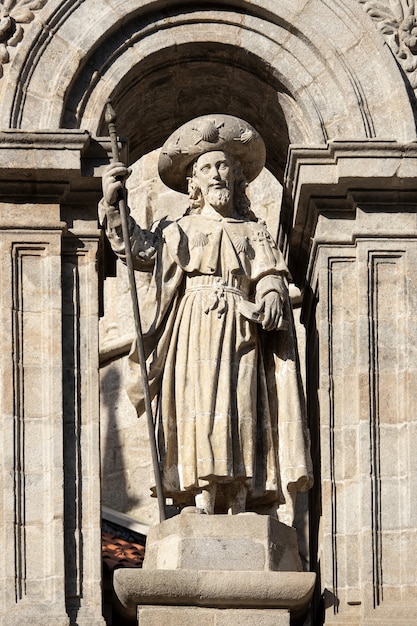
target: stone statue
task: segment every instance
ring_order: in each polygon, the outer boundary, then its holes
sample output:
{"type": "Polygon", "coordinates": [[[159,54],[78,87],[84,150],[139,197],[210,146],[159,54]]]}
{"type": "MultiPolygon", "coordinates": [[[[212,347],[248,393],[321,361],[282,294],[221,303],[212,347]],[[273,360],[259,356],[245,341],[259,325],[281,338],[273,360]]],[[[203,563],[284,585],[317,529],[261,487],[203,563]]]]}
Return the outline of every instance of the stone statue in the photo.
{"type": "MultiPolygon", "coordinates": [[[[281,253],[266,227],[251,211],[245,188],[261,171],[265,162],[265,146],[257,131],[243,120],[227,115],[216,114],[191,120],[173,133],[161,150],[158,166],[160,177],[166,185],[189,196],[189,207],[177,221],[166,217],[149,230],[143,229],[129,216],[130,237],[135,269],[152,273],[146,297],[140,304],[151,396],[158,396],[157,427],[164,494],[180,507],[193,506],[207,514],[252,511],[276,515],[277,507],[293,500],[297,490],[307,490],[312,484],[311,468],[291,309],[288,294],[287,269],[281,253]]],[[[129,170],[121,162],[108,167],[103,179],[104,197],[100,204],[100,218],[115,253],[123,260],[125,254],[116,197],[129,170]]],[[[133,346],[130,356],[129,394],[140,415],[144,410],[137,352],[133,346]]]]}

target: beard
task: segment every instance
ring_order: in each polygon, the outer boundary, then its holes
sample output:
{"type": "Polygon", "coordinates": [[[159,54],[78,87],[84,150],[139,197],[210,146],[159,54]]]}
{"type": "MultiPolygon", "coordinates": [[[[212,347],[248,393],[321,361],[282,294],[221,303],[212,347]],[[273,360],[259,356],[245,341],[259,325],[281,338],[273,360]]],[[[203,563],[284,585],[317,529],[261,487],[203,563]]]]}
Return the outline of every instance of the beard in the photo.
{"type": "Polygon", "coordinates": [[[207,201],[213,208],[218,209],[224,208],[230,204],[231,197],[231,193],[230,189],[226,188],[209,188],[207,194],[207,201]]]}

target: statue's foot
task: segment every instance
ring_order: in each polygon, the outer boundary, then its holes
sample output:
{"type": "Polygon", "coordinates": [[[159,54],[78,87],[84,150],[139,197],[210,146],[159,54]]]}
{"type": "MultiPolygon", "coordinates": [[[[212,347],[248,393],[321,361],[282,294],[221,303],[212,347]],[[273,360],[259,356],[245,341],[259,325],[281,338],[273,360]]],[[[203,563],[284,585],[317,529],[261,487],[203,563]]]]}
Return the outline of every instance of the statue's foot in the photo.
{"type": "Polygon", "coordinates": [[[201,509],[203,513],[210,515],[214,514],[215,499],[216,497],[217,486],[215,483],[205,488],[202,489],[201,492],[195,495],[195,504],[197,508],[201,509]]]}
{"type": "Polygon", "coordinates": [[[189,514],[203,514],[206,512],[200,508],[196,506],[184,506],[186,507],[182,508],[181,513],[182,514],[188,515],[189,514]]]}

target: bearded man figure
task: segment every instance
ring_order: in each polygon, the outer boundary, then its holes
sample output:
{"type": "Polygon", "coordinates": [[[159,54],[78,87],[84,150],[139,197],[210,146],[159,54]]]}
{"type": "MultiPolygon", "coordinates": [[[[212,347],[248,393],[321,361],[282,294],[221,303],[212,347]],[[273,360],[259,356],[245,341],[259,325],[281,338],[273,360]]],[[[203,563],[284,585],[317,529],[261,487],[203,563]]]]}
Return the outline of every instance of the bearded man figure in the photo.
{"type": "MultiPolygon", "coordinates": [[[[130,237],[135,269],[152,273],[146,297],[140,305],[151,397],[158,395],[158,439],[164,495],[180,507],[195,506],[197,512],[234,514],[251,511],[276,515],[278,507],[287,503],[291,511],[296,492],[312,485],[311,463],[287,282],[287,269],[281,253],[266,228],[251,211],[245,188],[261,171],[265,162],[265,146],[257,131],[243,120],[230,116],[217,114],[192,120],[173,133],[162,148],[158,166],[161,178],[170,188],[189,194],[189,207],[181,219],[160,221],[150,230],[140,228],[130,215],[130,237]]],[[[124,251],[120,219],[116,206],[117,195],[128,170],[121,162],[108,167],[103,179],[103,199],[100,204],[100,216],[113,249],[123,261],[124,251]]],[[[143,394],[136,349],[133,345],[130,357],[129,395],[139,414],[144,412],[143,394]]]]}

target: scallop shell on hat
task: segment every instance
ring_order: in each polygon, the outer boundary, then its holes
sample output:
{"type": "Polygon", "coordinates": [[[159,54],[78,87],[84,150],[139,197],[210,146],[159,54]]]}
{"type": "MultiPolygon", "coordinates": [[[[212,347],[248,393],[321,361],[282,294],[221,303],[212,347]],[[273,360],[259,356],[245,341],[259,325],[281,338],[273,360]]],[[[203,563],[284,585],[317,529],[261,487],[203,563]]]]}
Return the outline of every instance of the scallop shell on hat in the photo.
{"type": "Polygon", "coordinates": [[[238,140],[242,142],[244,144],[246,144],[253,140],[254,136],[254,132],[251,130],[247,128],[244,130],[243,130],[241,135],[239,139],[238,140]]]}
{"type": "Polygon", "coordinates": [[[216,143],[219,138],[219,128],[215,124],[215,122],[209,119],[205,119],[198,127],[193,128],[200,133],[201,137],[198,141],[202,140],[211,143],[216,143]]]}
{"type": "Polygon", "coordinates": [[[212,114],[199,117],[185,123],[168,138],[161,150],[158,163],[158,172],[163,182],[169,187],[185,194],[187,193],[187,178],[191,164],[201,154],[207,151],[220,150],[230,154],[240,161],[246,180],[250,183],[260,172],[265,163],[266,154],[264,142],[256,130],[246,121],[231,115],[219,113],[212,114]]]}
{"type": "Polygon", "coordinates": [[[176,144],[171,144],[167,146],[165,153],[171,158],[181,153],[181,148],[176,144]]]}

